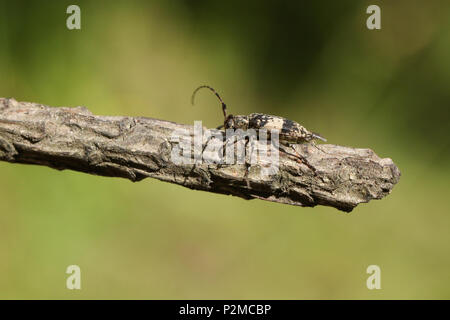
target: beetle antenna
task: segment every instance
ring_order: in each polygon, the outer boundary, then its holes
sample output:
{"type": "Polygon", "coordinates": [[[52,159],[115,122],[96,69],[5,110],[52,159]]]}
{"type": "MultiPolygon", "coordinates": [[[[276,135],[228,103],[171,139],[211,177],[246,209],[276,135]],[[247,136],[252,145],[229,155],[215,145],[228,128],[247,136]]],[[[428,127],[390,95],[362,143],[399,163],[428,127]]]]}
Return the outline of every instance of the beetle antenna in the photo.
{"type": "Polygon", "coordinates": [[[201,89],[204,88],[206,88],[213,92],[219,100],[221,104],[225,120],[227,117],[227,112],[226,105],[223,101],[219,94],[211,87],[206,85],[203,85],[195,89],[192,95],[191,102],[193,106],[196,93],[201,89]]]}

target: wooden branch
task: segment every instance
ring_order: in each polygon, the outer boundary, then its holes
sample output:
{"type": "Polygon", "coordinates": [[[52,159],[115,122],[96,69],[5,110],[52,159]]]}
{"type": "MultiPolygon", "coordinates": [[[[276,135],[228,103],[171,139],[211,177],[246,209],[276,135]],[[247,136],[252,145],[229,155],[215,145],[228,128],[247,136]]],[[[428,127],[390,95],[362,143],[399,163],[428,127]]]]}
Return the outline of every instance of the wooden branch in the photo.
{"type": "Polygon", "coordinates": [[[279,171],[272,176],[261,176],[262,165],[256,164],[251,166],[246,179],[246,164],[219,165],[215,164],[177,164],[171,161],[171,153],[177,142],[172,141],[173,131],[182,129],[192,134],[193,126],[148,118],[94,116],[85,107],[67,108],[54,108],[35,103],[19,102],[13,99],[0,98],[0,160],[15,163],[43,165],[61,170],[67,169],[104,176],[127,178],[132,181],[138,181],[150,177],[184,186],[193,189],[237,196],[246,199],[260,199],[300,206],[326,205],[348,212],[360,203],[382,198],[390,193],[400,176],[399,170],[390,158],[380,159],[371,149],[357,149],[329,144],[316,146],[312,144],[295,145],[296,151],[305,158],[315,168],[316,172],[283,153],[279,153],[279,171]]]}

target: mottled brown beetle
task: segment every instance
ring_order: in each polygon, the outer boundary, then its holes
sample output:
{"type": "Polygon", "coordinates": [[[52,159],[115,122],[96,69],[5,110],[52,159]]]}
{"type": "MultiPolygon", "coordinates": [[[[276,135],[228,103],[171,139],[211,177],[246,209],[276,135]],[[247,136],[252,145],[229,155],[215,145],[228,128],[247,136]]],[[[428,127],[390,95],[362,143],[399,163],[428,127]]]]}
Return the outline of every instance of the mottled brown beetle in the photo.
{"type": "MultiPolygon", "coordinates": [[[[297,151],[290,144],[298,144],[312,141],[316,139],[327,141],[327,140],[318,134],[310,131],[298,123],[282,117],[257,113],[253,113],[249,115],[227,115],[227,110],[226,105],[220,96],[211,86],[203,85],[194,90],[191,103],[194,104],[195,95],[201,88],[206,88],[212,91],[218,98],[221,104],[224,117],[224,124],[219,126],[217,129],[239,129],[244,130],[253,129],[257,131],[264,128],[268,133],[272,130],[277,130],[279,133],[279,140],[280,144],[291,147],[302,162],[315,172],[315,168],[310,165],[303,156],[299,155],[297,151]]],[[[291,156],[293,155],[284,150],[280,150],[291,156]]]]}
{"type": "Polygon", "coordinates": [[[305,142],[309,142],[315,139],[318,139],[324,141],[328,141],[318,134],[307,130],[307,129],[298,123],[282,117],[257,113],[253,113],[249,115],[227,115],[227,110],[226,105],[216,91],[212,87],[204,85],[197,88],[192,95],[192,104],[194,104],[194,99],[197,92],[202,88],[206,88],[212,91],[217,97],[221,104],[224,117],[224,124],[218,127],[218,129],[224,128],[227,129],[240,129],[244,130],[253,129],[257,130],[260,129],[266,129],[267,131],[274,130],[279,130],[279,135],[280,143],[287,144],[297,144],[305,142]]]}

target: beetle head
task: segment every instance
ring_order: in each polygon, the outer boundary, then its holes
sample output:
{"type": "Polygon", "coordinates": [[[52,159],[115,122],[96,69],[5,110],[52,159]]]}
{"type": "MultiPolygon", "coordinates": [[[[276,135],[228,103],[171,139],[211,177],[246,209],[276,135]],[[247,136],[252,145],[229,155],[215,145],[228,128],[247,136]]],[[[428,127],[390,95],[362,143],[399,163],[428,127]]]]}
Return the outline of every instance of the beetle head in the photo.
{"type": "Polygon", "coordinates": [[[235,128],[235,121],[234,116],[230,114],[231,115],[228,115],[225,119],[224,124],[224,128],[226,129],[235,128]]]}

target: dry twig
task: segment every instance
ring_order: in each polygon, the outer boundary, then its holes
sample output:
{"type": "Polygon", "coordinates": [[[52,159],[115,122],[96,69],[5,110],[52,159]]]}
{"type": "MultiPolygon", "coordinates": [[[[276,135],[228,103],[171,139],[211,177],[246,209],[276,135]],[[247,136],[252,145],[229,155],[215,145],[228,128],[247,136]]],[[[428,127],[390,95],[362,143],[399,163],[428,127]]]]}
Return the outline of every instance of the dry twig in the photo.
{"type": "Polygon", "coordinates": [[[54,108],[35,103],[19,102],[13,99],[0,98],[0,160],[17,163],[45,165],[60,170],[69,169],[97,175],[126,178],[135,181],[150,177],[184,186],[193,189],[237,196],[246,199],[260,199],[293,205],[306,206],[326,205],[348,212],[360,203],[382,198],[390,193],[400,176],[398,169],[390,158],[380,159],[371,149],[358,149],[328,144],[317,147],[311,144],[297,145],[295,150],[317,169],[316,173],[306,166],[299,163],[284,154],[280,153],[278,174],[261,178],[259,165],[251,166],[248,177],[250,183],[248,188],[245,177],[246,165],[220,165],[214,164],[178,165],[171,161],[171,153],[174,143],[170,138],[175,130],[185,129],[192,133],[194,127],[161,120],[146,118],[94,116],[84,107],[68,108],[54,108]]]}

